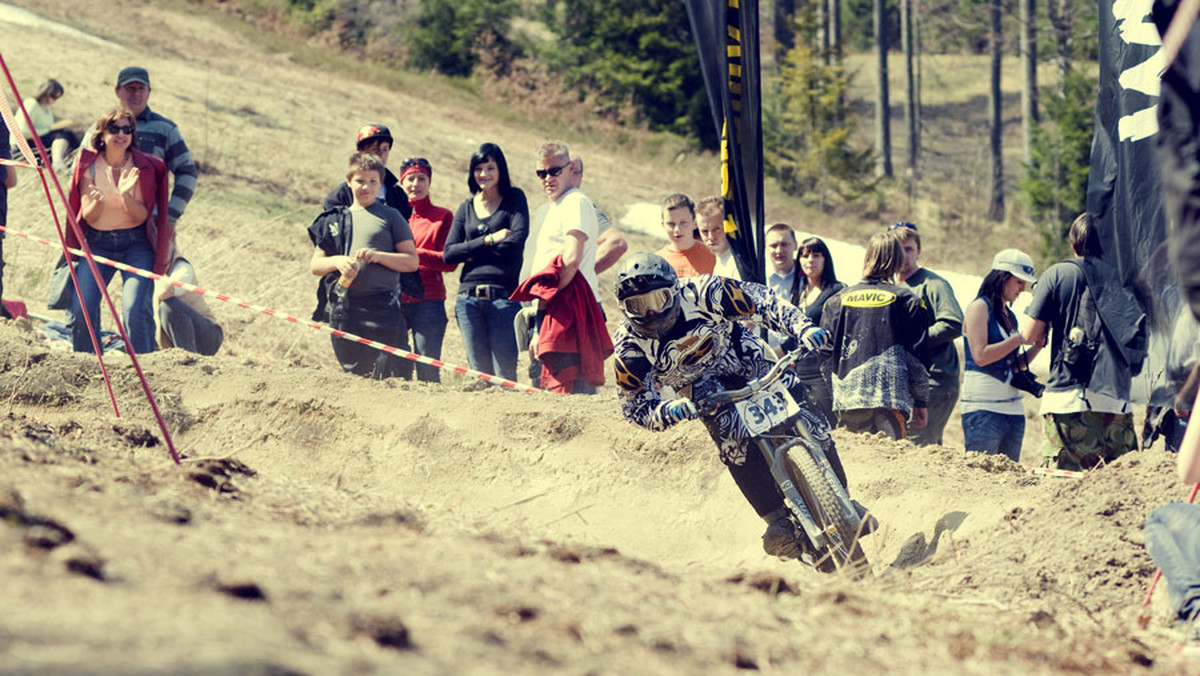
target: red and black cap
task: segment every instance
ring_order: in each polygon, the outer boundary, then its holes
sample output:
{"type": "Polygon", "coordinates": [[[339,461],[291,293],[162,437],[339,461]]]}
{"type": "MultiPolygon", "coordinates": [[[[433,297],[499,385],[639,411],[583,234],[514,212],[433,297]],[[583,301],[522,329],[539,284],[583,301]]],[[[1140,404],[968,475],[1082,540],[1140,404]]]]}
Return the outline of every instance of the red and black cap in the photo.
{"type": "Polygon", "coordinates": [[[386,126],[378,124],[370,124],[363,127],[358,131],[356,143],[356,148],[361,150],[367,143],[378,140],[385,140],[390,144],[394,143],[393,138],[389,130],[386,126]]]}

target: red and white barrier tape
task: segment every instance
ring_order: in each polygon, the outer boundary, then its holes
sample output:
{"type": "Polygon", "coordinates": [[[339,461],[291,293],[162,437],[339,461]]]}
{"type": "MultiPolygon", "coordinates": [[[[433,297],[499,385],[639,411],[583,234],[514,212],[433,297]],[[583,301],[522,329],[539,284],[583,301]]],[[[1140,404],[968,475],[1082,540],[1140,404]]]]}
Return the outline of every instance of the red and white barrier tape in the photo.
{"type": "MultiPolygon", "coordinates": [[[[21,133],[11,133],[12,144],[17,147],[23,156],[24,162],[19,162],[15,160],[3,160],[2,163],[25,168],[37,168],[36,158],[37,154],[30,146],[28,141],[21,133]]],[[[9,130],[14,130],[20,129],[16,122],[15,116],[5,96],[0,102],[0,117],[9,130]]]]}
{"type": "Polygon", "coordinates": [[[1080,478],[1087,473],[1083,471],[1076,471],[1026,466],[1024,468],[1028,473],[1043,474],[1059,478],[1080,478]]]}
{"type": "MultiPolygon", "coordinates": [[[[539,388],[525,385],[490,374],[455,365],[362,337],[355,334],[335,329],[327,324],[306,320],[263,306],[258,305],[207,289],[183,282],[98,255],[93,254],[93,258],[99,263],[146,278],[167,283],[173,286],[210,298],[231,304],[316,330],[328,332],[337,337],[356,342],[393,355],[442,369],[448,369],[458,374],[476,378],[492,384],[522,392],[546,392],[539,388]]],[[[0,231],[59,250],[59,245],[44,239],[0,225],[0,231]]],[[[72,255],[83,256],[82,250],[70,249],[72,255]]]]}

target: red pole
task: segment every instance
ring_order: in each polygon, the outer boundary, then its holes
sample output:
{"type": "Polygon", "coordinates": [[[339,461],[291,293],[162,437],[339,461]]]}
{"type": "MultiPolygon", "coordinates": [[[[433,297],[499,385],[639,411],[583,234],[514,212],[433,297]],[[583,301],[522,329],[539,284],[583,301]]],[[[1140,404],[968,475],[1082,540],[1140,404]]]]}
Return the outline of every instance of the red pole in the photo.
{"type": "MultiPolygon", "coordinates": [[[[147,400],[157,421],[172,460],[178,465],[180,460],[164,420],[115,306],[105,287],[98,282],[101,278],[98,267],[79,225],[77,214],[71,214],[69,202],[65,199],[56,175],[50,172],[60,197],[68,206],[68,223],[73,229],[80,243],[90,270],[104,297],[119,333],[126,346],[127,353],[138,377],[147,400]]],[[[115,414],[119,417],[115,398],[103,360],[97,334],[86,312],[82,312],[90,333],[95,353],[100,364],[115,414]]],[[[58,232],[64,256],[69,256],[64,236],[53,204],[43,166],[38,171],[58,232]]],[[[4,59],[0,53],[0,66],[15,97],[21,102],[15,83],[4,59]]],[[[34,138],[44,165],[50,165],[40,138],[35,133],[34,138]]],[[[77,292],[80,286],[72,265],[68,267],[77,292]]],[[[33,125],[22,102],[20,108],[31,130],[33,125]]]]}

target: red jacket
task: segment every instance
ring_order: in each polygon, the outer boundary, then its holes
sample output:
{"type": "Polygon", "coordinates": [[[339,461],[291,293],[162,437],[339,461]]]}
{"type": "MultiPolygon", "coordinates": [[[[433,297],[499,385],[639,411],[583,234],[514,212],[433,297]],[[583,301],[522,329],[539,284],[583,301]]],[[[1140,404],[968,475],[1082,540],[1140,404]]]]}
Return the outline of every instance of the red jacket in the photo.
{"type": "MultiPolygon", "coordinates": [[[[412,232],[419,259],[419,273],[423,283],[424,293],[422,300],[446,300],[446,290],[443,278],[443,273],[454,271],[458,265],[445,263],[443,253],[453,218],[453,213],[444,208],[432,205],[428,197],[422,200],[410,201],[412,214],[408,221],[412,232]]],[[[420,302],[416,299],[404,293],[401,299],[403,303],[420,302]]]]}
{"type": "Polygon", "coordinates": [[[563,265],[562,256],[558,255],[546,268],[533,274],[520,285],[509,299],[517,301],[528,301],[539,299],[545,301],[545,315],[538,334],[538,355],[543,364],[541,383],[543,389],[563,393],[572,393],[575,381],[582,376],[589,385],[596,387],[605,384],[604,361],[613,351],[613,345],[601,311],[590,285],[582,274],[576,274],[564,289],[556,289],[563,265]],[[561,361],[554,358],[555,354],[578,354],[578,366],[572,359],[570,365],[551,372],[551,364],[561,361]]]}
{"type": "MultiPolygon", "coordinates": [[[[146,220],[147,238],[156,255],[153,272],[166,275],[170,245],[173,235],[173,229],[168,220],[168,173],[164,161],[130,147],[134,165],[139,171],[139,183],[142,195],[152,216],[146,220]]],[[[93,165],[98,155],[97,151],[90,149],[82,149],[74,170],[68,196],[70,212],[77,216],[80,229],[85,235],[91,228],[81,216],[81,198],[79,189],[84,172],[93,165]]],[[[81,248],[74,228],[68,227],[65,234],[66,245],[71,248],[81,248]]]]}

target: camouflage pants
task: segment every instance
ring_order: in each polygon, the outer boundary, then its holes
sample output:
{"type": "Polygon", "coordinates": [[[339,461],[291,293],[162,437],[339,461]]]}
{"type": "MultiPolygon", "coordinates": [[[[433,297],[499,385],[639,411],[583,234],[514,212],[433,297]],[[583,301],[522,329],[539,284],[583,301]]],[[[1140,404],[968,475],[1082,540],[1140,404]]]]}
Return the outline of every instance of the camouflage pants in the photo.
{"type": "Polygon", "coordinates": [[[1041,467],[1077,471],[1109,462],[1137,448],[1137,439],[1133,424],[1133,414],[1115,414],[1087,411],[1067,414],[1044,414],[1043,427],[1047,439],[1041,467]]]}

